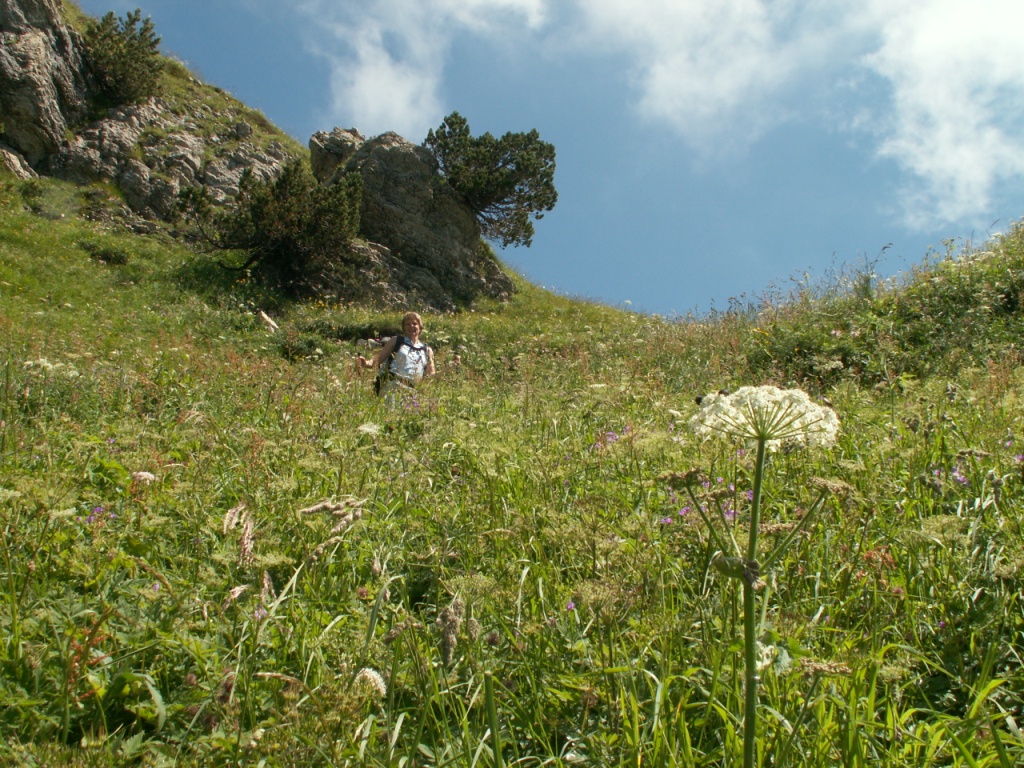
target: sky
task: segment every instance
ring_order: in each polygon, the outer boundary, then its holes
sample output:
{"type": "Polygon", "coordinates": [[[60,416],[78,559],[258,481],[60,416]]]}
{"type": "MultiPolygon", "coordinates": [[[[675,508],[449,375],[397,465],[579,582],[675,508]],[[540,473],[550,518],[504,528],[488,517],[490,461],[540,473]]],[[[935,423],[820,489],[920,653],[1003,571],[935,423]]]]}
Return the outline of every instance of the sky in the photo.
{"type": "Polygon", "coordinates": [[[465,117],[473,134],[536,131],[556,149],[557,206],[537,222],[532,247],[496,248],[502,261],[532,282],[568,296],[667,317],[701,316],[857,273],[897,276],[951,245],[980,247],[994,234],[1007,231],[1024,215],[1024,63],[1019,40],[1024,4],[1017,0],[130,0],[77,0],[93,16],[139,9],[153,21],[163,52],[183,60],[202,80],[223,88],[303,143],[316,131],[355,127],[367,137],[393,130],[417,144],[455,110],[465,117]]]}

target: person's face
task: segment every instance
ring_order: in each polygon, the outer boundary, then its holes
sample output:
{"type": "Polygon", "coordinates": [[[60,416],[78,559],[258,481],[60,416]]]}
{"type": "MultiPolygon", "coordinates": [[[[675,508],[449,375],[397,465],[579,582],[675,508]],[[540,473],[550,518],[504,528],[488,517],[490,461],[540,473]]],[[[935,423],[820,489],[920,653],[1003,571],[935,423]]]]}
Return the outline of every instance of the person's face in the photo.
{"type": "Polygon", "coordinates": [[[409,318],[404,321],[403,328],[405,335],[412,337],[418,336],[422,330],[422,326],[421,322],[414,318],[409,318]]]}

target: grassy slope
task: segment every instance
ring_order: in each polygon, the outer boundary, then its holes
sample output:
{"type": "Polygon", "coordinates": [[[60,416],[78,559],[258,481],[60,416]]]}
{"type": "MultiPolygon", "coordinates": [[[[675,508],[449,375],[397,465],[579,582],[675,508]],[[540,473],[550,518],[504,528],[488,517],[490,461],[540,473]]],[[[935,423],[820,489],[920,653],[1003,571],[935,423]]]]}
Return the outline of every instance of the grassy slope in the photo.
{"type": "MultiPolygon", "coordinates": [[[[143,753],[154,764],[173,755],[198,764],[300,755],[313,763],[352,760],[361,748],[374,765],[448,750],[460,764],[487,739],[480,675],[494,672],[508,759],[578,755],[594,763],[717,764],[736,751],[729,711],[739,714],[734,587],[707,574],[707,539],[682,500],[656,481],[661,472],[701,466],[742,517],[750,460],[731,447],[698,444],[685,429],[694,392],[816,371],[764,341],[798,333],[822,339],[858,338],[857,318],[877,318],[912,303],[918,313],[952,313],[945,287],[951,276],[1018,274],[1021,237],[1015,232],[970,267],[943,261],[900,290],[782,303],[763,315],[673,324],[552,296],[527,284],[510,304],[426,319],[443,374],[415,401],[395,411],[381,406],[352,368],[353,338],[394,320],[359,308],[285,304],[250,285],[229,283],[212,265],[161,236],[127,236],[71,216],[81,191],[58,183],[6,184],[0,221],[0,513],[4,517],[2,722],[6,760],[85,760],[55,743],[103,742],[90,759],[143,753]],[[349,503],[362,517],[347,527],[343,516],[299,511],[323,500],[349,503]],[[388,677],[383,702],[353,680],[367,666],[388,677]],[[283,329],[270,336],[253,312],[271,310],[283,329]],[[840,337],[820,330],[836,315],[847,320],[840,337]],[[241,503],[247,517],[233,528],[224,521],[241,503]]],[[[875,377],[851,369],[822,386],[843,419],[843,439],[829,455],[778,456],[769,493],[775,523],[789,521],[806,500],[809,475],[835,476],[851,485],[779,570],[769,595],[764,642],[807,666],[765,673],[764,702],[799,727],[793,742],[775,718],[766,719],[763,749],[811,765],[863,755],[892,766],[934,760],[1019,759],[1024,746],[1001,712],[1019,717],[1021,631],[1020,378],[1003,313],[973,329],[983,367],[955,367],[969,353],[937,336],[916,350],[944,375],[875,377]]]]}
{"type": "MultiPolygon", "coordinates": [[[[808,504],[811,475],[849,483],[769,580],[762,639],[776,663],[763,673],[763,758],[792,764],[1013,765],[1021,761],[1024,548],[1020,539],[1022,475],[1018,288],[1024,268],[1021,230],[988,245],[991,254],[925,263],[904,284],[790,296],[750,314],[724,314],[704,322],[668,323],[551,295],[525,283],[513,301],[426,320],[442,373],[415,401],[393,410],[375,401],[352,365],[355,338],[394,326],[394,318],[357,307],[295,305],[228,277],[215,265],[158,234],[142,237],[77,218],[82,205],[112,204],[104,196],[55,182],[0,182],[0,602],[0,764],[235,764],[419,764],[492,762],[482,676],[492,672],[505,759],[562,764],[718,765],[735,761],[740,701],[736,586],[707,571],[711,548],[688,500],[657,481],[662,472],[699,467],[711,475],[711,491],[743,527],[750,458],[735,446],[696,442],[685,425],[697,392],[749,383],[800,384],[833,402],[844,426],[839,445],[827,454],[786,453],[773,458],[767,493],[771,526],[791,524],[808,504]],[[357,672],[377,669],[389,684],[382,700],[357,672]],[[270,335],[255,313],[262,308],[282,326],[270,335]],[[324,499],[344,506],[302,513],[324,499]]],[[[168,98],[209,103],[212,134],[237,121],[242,106],[172,66],[168,98]]]]}

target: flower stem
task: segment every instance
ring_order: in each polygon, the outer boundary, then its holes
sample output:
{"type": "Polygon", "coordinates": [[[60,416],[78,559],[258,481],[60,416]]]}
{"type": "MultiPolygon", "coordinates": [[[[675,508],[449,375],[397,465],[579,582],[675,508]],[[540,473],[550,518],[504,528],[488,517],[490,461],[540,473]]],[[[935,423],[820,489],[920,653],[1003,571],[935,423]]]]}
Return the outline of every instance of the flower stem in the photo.
{"type": "MultiPolygon", "coordinates": [[[[756,576],[751,576],[743,579],[745,682],[744,729],[744,768],[754,768],[756,764],[756,741],[758,688],[757,663],[757,643],[756,576]]],[[[762,488],[766,450],[766,440],[762,438],[758,440],[747,554],[748,565],[757,561],[757,550],[762,488]]]]}

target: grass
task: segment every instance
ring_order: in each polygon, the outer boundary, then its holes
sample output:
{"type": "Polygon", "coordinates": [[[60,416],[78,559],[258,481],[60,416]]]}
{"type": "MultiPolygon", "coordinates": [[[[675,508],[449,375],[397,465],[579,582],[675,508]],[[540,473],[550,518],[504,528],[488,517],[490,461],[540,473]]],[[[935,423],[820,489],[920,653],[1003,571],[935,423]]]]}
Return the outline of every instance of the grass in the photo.
{"type": "Polygon", "coordinates": [[[1023,257],[1020,229],[970,251],[926,261],[899,286],[797,295],[747,311],[673,323],[558,297],[522,282],[513,300],[425,318],[441,374],[402,408],[386,409],[354,369],[355,339],[393,327],[397,317],[358,306],[293,304],[232,277],[162,235],[140,236],[78,217],[87,190],[44,180],[31,189],[8,178],[0,184],[0,562],[0,763],[11,765],[733,765],[742,754],[743,670],[741,588],[708,566],[716,551],[690,500],[659,477],[700,468],[738,539],[745,534],[753,456],[731,444],[699,441],[688,426],[696,394],[746,384],[799,385],[832,403],[842,422],[838,444],[827,452],[773,453],[764,474],[761,537],[771,547],[816,499],[811,477],[843,481],[850,491],[832,498],[767,578],[757,630],[762,646],[758,756],[762,765],[1013,766],[1023,760],[1021,654],[1024,650],[1021,409],[1024,380],[1016,363],[1020,312],[1011,300],[1023,257]],[[270,335],[256,311],[270,313],[282,330],[270,335]]]}

